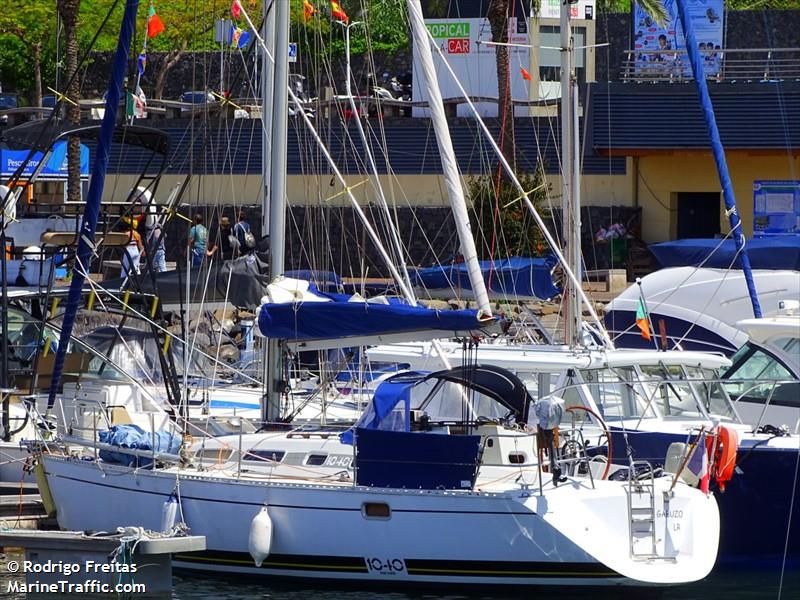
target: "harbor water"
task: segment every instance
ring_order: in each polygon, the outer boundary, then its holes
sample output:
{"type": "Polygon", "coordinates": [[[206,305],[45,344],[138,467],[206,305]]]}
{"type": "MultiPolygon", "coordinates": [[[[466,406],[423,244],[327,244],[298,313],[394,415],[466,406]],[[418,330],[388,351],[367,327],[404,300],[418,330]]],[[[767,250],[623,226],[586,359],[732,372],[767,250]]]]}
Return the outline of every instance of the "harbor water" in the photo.
{"type": "MultiPolygon", "coordinates": [[[[181,571],[176,572],[173,579],[172,600],[249,600],[253,599],[306,600],[311,598],[321,600],[520,600],[543,595],[561,600],[595,600],[616,599],[711,600],[800,599],[800,570],[796,564],[785,568],[782,584],[780,569],[719,568],[703,581],[692,584],[662,589],[642,588],[575,588],[567,589],[552,587],[530,588],[471,588],[467,586],[423,586],[407,587],[388,584],[378,587],[344,586],[335,582],[291,581],[275,581],[237,576],[212,576],[181,571]]],[[[0,564],[0,598],[11,600],[29,600],[34,597],[10,591],[9,584],[13,581],[23,581],[19,575],[8,573],[0,564]]],[[[34,596],[38,598],[57,597],[90,598],[87,594],[74,595],[53,594],[34,596]]],[[[119,597],[135,600],[136,594],[119,597]]]]}

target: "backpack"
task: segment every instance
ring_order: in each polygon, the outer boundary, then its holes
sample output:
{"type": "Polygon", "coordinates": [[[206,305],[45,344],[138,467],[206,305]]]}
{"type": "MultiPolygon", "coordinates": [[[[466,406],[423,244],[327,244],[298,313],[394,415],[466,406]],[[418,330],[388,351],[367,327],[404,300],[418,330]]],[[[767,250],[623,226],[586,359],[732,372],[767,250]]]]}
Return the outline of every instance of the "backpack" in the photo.
{"type": "Polygon", "coordinates": [[[248,224],[239,222],[236,226],[241,228],[243,232],[243,238],[244,246],[249,249],[255,248],[256,244],[256,239],[253,233],[252,233],[248,224]]]}

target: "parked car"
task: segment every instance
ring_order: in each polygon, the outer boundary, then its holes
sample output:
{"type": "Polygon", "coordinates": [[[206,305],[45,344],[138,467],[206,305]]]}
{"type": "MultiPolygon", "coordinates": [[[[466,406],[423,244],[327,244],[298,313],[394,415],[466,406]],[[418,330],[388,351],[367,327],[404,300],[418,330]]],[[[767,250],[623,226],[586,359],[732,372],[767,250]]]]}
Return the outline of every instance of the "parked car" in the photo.
{"type": "Polygon", "coordinates": [[[186,91],[180,95],[179,101],[194,104],[203,104],[217,101],[215,97],[211,92],[205,91],[186,91]]]}
{"type": "Polygon", "coordinates": [[[18,99],[16,94],[10,93],[0,93],[0,110],[4,110],[16,108],[18,107],[18,99]]]}

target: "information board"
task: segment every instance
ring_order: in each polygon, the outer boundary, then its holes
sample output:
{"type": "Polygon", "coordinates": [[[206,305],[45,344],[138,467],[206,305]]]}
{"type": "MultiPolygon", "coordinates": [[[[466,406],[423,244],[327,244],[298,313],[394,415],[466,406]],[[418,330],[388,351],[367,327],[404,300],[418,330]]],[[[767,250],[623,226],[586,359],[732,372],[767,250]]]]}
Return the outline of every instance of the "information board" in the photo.
{"type": "Polygon", "coordinates": [[[759,180],[754,182],[754,237],[773,235],[800,234],[800,181],[794,180],[759,180]]]}

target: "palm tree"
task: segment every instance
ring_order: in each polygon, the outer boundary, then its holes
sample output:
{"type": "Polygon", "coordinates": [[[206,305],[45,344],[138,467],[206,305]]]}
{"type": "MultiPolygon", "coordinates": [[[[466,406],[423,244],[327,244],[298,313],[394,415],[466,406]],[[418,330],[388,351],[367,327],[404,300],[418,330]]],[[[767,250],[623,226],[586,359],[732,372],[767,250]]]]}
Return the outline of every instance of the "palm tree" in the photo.
{"type": "MultiPolygon", "coordinates": [[[[69,84],[64,93],[72,102],[66,102],[66,117],[69,122],[76,125],[80,123],[80,108],[78,104],[80,92],[80,80],[77,74],[79,49],[77,35],[78,16],[80,7],[80,0],[57,0],[57,8],[64,27],[66,76],[69,84]]],[[[69,202],[79,202],[81,198],[80,153],[80,139],[76,136],[71,136],[68,141],[68,152],[67,157],[68,165],[67,198],[69,202]]]]}

